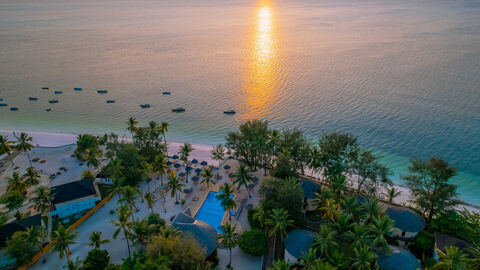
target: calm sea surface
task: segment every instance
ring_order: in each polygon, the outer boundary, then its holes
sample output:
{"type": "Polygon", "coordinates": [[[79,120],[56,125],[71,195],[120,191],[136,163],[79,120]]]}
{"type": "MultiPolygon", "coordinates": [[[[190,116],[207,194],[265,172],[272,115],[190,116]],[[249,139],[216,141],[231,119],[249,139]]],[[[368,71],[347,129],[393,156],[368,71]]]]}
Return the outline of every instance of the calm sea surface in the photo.
{"type": "Polygon", "coordinates": [[[19,129],[59,132],[125,133],[124,122],[132,115],[144,123],[150,120],[168,121],[171,125],[168,135],[170,140],[212,144],[222,142],[226,134],[247,119],[266,118],[274,128],[301,128],[314,141],[324,132],[336,130],[353,133],[365,146],[376,150],[396,173],[395,178],[399,183],[410,157],[442,156],[461,169],[456,179],[462,199],[480,206],[480,67],[480,1],[392,1],[323,1],[319,0],[271,1],[178,0],[162,1],[94,1],[0,0],[0,94],[1,102],[20,109],[15,112],[0,106],[0,129],[19,129]],[[171,113],[171,108],[184,107],[187,112],[179,114],[171,113]],[[223,110],[237,110],[236,116],[223,115],[223,110]],[[110,90],[105,96],[97,94],[96,89],[110,90]],[[140,109],[139,104],[150,103],[150,109],[140,109]],[[59,99],[59,104],[48,104],[49,99],[59,99]],[[115,104],[106,104],[107,99],[117,100],[115,104]],[[39,101],[29,101],[27,97],[38,97],[39,101]],[[161,95],[163,91],[172,91],[170,96],[161,95]],[[64,94],[54,95],[54,90],[61,90],[64,94]],[[74,91],[73,87],[81,87],[84,91],[74,91]],[[40,90],[44,85],[51,90],[40,90]]]}

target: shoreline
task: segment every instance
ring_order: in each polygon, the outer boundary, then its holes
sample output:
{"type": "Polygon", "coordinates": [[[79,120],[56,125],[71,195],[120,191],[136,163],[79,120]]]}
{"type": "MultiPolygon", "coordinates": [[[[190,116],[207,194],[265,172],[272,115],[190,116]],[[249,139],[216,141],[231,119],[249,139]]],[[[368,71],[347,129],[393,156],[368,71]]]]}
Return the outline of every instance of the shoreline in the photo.
{"type": "MultiPolygon", "coordinates": [[[[52,133],[46,132],[26,131],[33,139],[31,143],[37,147],[46,148],[57,148],[71,145],[76,143],[76,136],[80,134],[68,133],[52,133]]],[[[210,152],[214,145],[192,143],[193,150],[189,159],[196,159],[200,161],[206,161],[210,164],[217,165],[218,161],[212,160],[210,152]]],[[[395,203],[402,205],[410,205],[409,198],[409,194],[410,192],[408,188],[402,184],[394,183],[393,185],[401,191],[403,192],[399,197],[395,199],[395,203]]],[[[168,154],[171,155],[177,154],[184,142],[168,141],[168,154]]],[[[480,206],[475,205],[462,200],[461,199],[462,204],[458,205],[456,209],[461,209],[465,208],[470,211],[480,212],[480,206]]],[[[0,135],[7,135],[11,140],[13,137],[12,131],[4,130],[0,130],[0,135]]],[[[119,138],[119,140],[127,141],[131,141],[131,138],[119,138]]],[[[311,174],[306,172],[306,176],[311,174]]],[[[313,175],[318,179],[318,175],[313,175]]],[[[100,134],[91,134],[95,136],[100,134]]]]}

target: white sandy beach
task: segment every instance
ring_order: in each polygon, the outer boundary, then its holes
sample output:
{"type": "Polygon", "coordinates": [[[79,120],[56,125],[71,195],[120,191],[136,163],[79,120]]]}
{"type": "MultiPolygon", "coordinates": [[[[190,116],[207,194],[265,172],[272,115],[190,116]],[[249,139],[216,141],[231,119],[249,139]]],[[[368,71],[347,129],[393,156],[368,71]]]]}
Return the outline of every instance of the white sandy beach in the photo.
{"type": "MultiPolygon", "coordinates": [[[[56,173],[59,167],[64,166],[70,169],[56,178],[50,185],[52,186],[78,180],[82,173],[86,169],[86,165],[80,165],[80,161],[70,157],[73,152],[77,134],[59,133],[33,132],[27,132],[33,139],[32,144],[39,146],[32,151],[31,156],[33,158],[37,157],[48,160],[46,164],[36,164],[37,170],[43,170],[43,174],[49,174],[56,173]]],[[[218,165],[218,161],[214,161],[211,157],[210,152],[213,146],[202,144],[192,144],[194,150],[191,154],[190,159],[196,159],[200,161],[207,161],[209,164],[218,165]]],[[[403,205],[410,205],[409,199],[410,193],[407,187],[400,185],[395,185],[398,189],[402,191],[401,195],[395,199],[395,203],[403,205]]],[[[170,155],[177,154],[183,142],[168,142],[169,147],[168,151],[170,155]]],[[[16,164],[22,168],[26,168],[27,158],[22,154],[15,159],[16,164]]],[[[470,211],[480,212],[480,208],[474,205],[464,204],[457,207],[462,210],[464,207],[470,211]]],[[[14,138],[11,131],[0,130],[0,134],[4,135],[8,135],[10,139],[14,138]]],[[[307,170],[306,174],[310,176],[311,172],[307,170]]],[[[314,177],[320,178],[320,175],[314,175],[314,177]]],[[[123,140],[130,140],[128,137],[123,140]]],[[[8,175],[8,171],[4,173],[8,175]]]]}

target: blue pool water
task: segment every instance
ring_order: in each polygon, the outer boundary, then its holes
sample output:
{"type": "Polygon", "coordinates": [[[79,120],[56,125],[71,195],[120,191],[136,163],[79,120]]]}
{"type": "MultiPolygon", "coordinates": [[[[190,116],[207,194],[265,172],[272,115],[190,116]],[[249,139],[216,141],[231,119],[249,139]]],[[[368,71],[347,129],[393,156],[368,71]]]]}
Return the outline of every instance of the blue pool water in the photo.
{"type": "Polygon", "coordinates": [[[207,197],[195,216],[195,219],[203,221],[207,223],[217,230],[218,234],[222,232],[219,227],[221,226],[221,222],[225,212],[219,200],[216,198],[217,192],[209,192],[207,197]]]}

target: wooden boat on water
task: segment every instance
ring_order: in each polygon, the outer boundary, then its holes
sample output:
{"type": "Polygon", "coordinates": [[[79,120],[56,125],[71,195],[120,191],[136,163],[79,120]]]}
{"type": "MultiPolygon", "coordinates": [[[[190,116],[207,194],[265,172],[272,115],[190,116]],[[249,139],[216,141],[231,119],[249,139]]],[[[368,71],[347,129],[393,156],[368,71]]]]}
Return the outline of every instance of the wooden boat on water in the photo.
{"type": "Polygon", "coordinates": [[[107,100],[106,103],[115,103],[115,100],[107,100]]]}
{"type": "Polygon", "coordinates": [[[178,108],[172,109],[172,112],[178,112],[176,113],[185,112],[185,109],[180,107],[178,108]]]}
{"type": "Polygon", "coordinates": [[[63,92],[61,91],[54,91],[54,94],[63,94],[63,92]]]}
{"type": "Polygon", "coordinates": [[[51,110],[52,109],[48,108],[44,111],[50,112],[51,110]]]}
{"type": "Polygon", "coordinates": [[[41,87],[42,90],[49,90],[49,87],[41,87]]]}
{"type": "Polygon", "coordinates": [[[140,107],[143,108],[150,108],[151,107],[150,104],[141,104],[140,107]]]}
{"type": "Polygon", "coordinates": [[[5,107],[9,105],[5,103],[0,103],[0,107],[5,107]]]}
{"type": "Polygon", "coordinates": [[[31,101],[35,101],[39,99],[35,97],[29,97],[28,99],[31,101]]]}
{"type": "Polygon", "coordinates": [[[74,91],[82,91],[84,89],[80,88],[74,88],[74,91]]]}
{"type": "Polygon", "coordinates": [[[166,91],[168,92],[162,92],[163,95],[170,95],[172,93],[170,92],[166,91]]]}
{"type": "Polygon", "coordinates": [[[58,103],[58,100],[48,100],[50,101],[48,102],[53,104],[54,103],[58,103]]]}
{"type": "Polygon", "coordinates": [[[236,113],[236,111],[234,110],[227,110],[229,111],[224,111],[224,114],[231,115],[237,114],[236,113]]]}
{"type": "Polygon", "coordinates": [[[0,98],[0,101],[3,101],[3,98],[0,98]]]}
{"type": "Polygon", "coordinates": [[[16,107],[11,107],[10,110],[13,111],[18,111],[18,108],[16,107]]]}
{"type": "Polygon", "coordinates": [[[108,90],[97,90],[97,93],[101,94],[105,94],[108,93],[108,90]]]}

